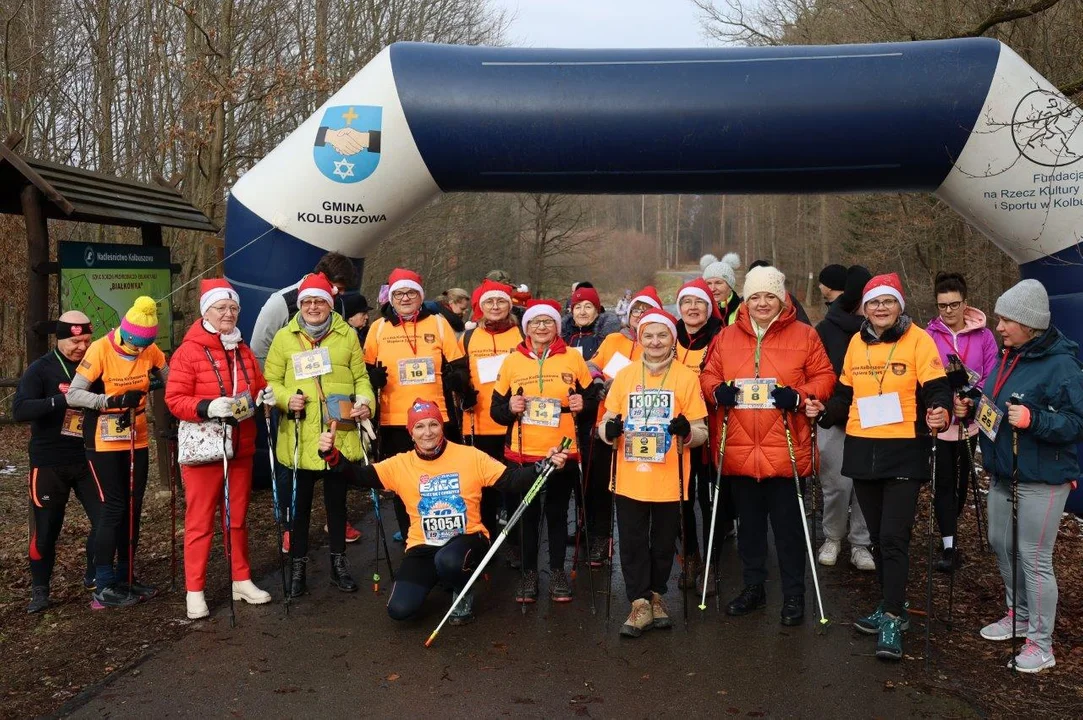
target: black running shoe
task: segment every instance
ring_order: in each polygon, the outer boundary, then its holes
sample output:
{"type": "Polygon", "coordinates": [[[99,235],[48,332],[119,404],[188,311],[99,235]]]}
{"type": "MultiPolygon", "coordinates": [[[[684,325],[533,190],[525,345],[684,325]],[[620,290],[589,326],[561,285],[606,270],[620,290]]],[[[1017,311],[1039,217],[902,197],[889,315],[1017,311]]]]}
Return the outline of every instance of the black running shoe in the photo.
{"type": "Polygon", "coordinates": [[[122,608],[131,606],[139,602],[139,596],[133,593],[129,593],[127,587],[121,587],[118,583],[101,589],[94,592],[91,607],[96,610],[108,608],[122,608]]]}

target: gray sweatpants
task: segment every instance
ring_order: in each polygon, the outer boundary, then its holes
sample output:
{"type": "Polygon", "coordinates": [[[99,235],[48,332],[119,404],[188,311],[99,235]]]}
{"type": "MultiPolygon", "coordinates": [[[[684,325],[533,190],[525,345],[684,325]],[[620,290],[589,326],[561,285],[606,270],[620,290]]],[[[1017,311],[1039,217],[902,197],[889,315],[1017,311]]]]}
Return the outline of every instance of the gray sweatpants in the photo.
{"type": "Polygon", "coordinates": [[[845,436],[844,428],[836,427],[828,429],[818,429],[818,444],[820,460],[820,479],[824,502],[822,526],[824,537],[840,541],[846,534],[849,525],[848,539],[851,546],[869,547],[870,537],[866,522],[853,489],[853,480],[841,474],[845,436]]]}
{"type": "Polygon", "coordinates": [[[994,478],[988,496],[987,509],[989,542],[996,555],[1000,572],[1005,585],[1007,609],[1012,607],[1013,595],[1017,594],[1018,618],[1028,620],[1027,638],[1050,653],[1058,599],[1058,589],[1052,561],[1053,550],[1066,500],[1071,490],[1070,484],[1052,485],[1041,483],[1020,483],[1018,516],[1019,536],[1018,588],[1012,589],[1012,528],[1011,481],[1007,478],[994,478]]]}

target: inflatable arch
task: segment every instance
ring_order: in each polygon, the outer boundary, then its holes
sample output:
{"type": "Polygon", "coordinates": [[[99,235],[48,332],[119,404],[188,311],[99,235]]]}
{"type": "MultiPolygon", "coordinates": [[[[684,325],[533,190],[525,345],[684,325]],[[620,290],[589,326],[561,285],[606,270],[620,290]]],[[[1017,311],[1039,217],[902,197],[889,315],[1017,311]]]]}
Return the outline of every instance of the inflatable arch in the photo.
{"type": "Polygon", "coordinates": [[[236,183],[229,195],[226,228],[226,275],[243,296],[246,334],[268,293],[296,281],[328,249],[362,259],[378,241],[443,192],[681,193],[792,193],[926,191],[943,200],[1020,264],[1023,275],[1041,280],[1052,295],[1055,323],[1079,342],[1083,335],[1083,113],[1009,48],[992,38],[862,45],[650,50],[527,49],[399,43],[384,49],[322,107],[236,183]]]}

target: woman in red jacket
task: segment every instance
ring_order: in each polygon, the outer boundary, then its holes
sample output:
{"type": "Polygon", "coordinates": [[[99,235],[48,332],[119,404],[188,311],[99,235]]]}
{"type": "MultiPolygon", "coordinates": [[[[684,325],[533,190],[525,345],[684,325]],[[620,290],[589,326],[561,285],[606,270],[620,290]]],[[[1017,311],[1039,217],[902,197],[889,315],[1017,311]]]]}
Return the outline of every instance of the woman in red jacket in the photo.
{"type": "MultiPolygon", "coordinates": [[[[225,279],[202,280],[200,306],[202,317],[191,326],[171,360],[171,370],[166,387],[166,402],[170,412],[180,420],[195,423],[229,419],[232,424],[233,459],[229,461],[230,540],[233,598],[255,604],[269,603],[272,596],[252,583],[248,557],[248,541],[245,520],[251,489],[256,427],[253,417],[257,404],[275,403],[253,352],[243,341],[236,326],[240,311],[238,295],[225,279]]],[[[188,618],[197,619],[210,615],[204,596],[206,569],[212,543],[215,509],[223,504],[224,478],[221,462],[182,466],[181,473],[186,498],[184,556],[188,618]]]]}
{"type": "MultiPolygon", "coordinates": [[[[700,378],[703,395],[729,418],[722,472],[731,480],[738,518],[738,550],[742,561],[745,589],[727,605],[727,615],[744,615],[766,604],[765,591],[768,517],[773,530],[783,589],[782,625],[800,625],[804,615],[805,552],[803,534],[783,413],[790,429],[799,475],[808,477],[812,470],[809,420],[799,410],[808,396],[829,397],[836,381],[829,358],[814,328],[798,321],[794,306],[786,302],[785,276],[773,266],[754,268],[747,273],[736,321],[716,337],[709,350],[700,378]]],[[[717,457],[717,443],[711,449],[717,457]]]]}

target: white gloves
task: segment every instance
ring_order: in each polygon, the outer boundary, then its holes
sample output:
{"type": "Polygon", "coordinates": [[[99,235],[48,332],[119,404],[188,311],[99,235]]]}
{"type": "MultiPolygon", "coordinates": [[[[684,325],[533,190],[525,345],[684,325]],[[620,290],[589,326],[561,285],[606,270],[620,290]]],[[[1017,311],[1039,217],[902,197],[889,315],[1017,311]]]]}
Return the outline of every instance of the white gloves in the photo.
{"type": "Polygon", "coordinates": [[[257,405],[275,406],[275,396],[272,389],[268,384],[257,397],[257,405]]]}
{"type": "Polygon", "coordinates": [[[233,410],[235,399],[231,397],[220,397],[211,401],[208,407],[207,413],[209,418],[225,419],[234,417],[233,410]]]}

